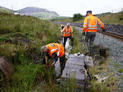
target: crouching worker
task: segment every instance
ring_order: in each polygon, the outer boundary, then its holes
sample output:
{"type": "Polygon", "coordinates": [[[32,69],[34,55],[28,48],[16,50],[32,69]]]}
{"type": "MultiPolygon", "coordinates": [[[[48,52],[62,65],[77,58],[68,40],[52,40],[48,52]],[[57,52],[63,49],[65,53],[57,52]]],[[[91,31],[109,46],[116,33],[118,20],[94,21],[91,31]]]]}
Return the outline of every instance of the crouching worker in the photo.
{"type": "Polygon", "coordinates": [[[47,65],[48,61],[47,63],[48,59],[53,58],[53,61],[51,65],[49,66],[51,67],[55,66],[54,65],[58,60],[58,58],[60,58],[60,62],[61,74],[59,75],[62,75],[63,70],[65,66],[65,52],[64,48],[62,44],[55,43],[51,43],[46,45],[41,47],[41,52],[44,52],[45,54],[45,56],[42,61],[42,64],[46,64],[47,67],[47,65]]]}

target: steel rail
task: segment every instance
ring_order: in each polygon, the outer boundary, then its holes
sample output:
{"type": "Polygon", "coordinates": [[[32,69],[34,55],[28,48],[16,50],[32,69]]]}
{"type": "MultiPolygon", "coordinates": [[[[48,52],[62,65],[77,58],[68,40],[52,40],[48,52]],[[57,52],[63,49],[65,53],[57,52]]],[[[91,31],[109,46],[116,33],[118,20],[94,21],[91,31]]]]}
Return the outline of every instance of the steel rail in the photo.
{"type": "MultiPolygon", "coordinates": [[[[105,35],[110,36],[123,41],[123,35],[116,33],[106,31],[105,34],[105,35]]],[[[98,33],[102,33],[103,34],[102,30],[97,30],[98,33]]],[[[73,26],[80,27],[82,28],[82,26],[79,26],[75,25],[73,26]]]]}
{"type": "MultiPolygon", "coordinates": [[[[106,31],[105,34],[105,35],[113,37],[122,41],[123,41],[123,35],[116,33],[106,31]]],[[[71,26],[78,27],[84,28],[82,26],[82,25],[75,24],[71,23],[71,26]]],[[[102,34],[104,33],[100,30],[97,30],[98,33],[102,33],[102,34]]],[[[63,24],[66,25],[64,24],[68,22],[66,22],[64,23],[60,23],[58,24],[63,24]]]]}

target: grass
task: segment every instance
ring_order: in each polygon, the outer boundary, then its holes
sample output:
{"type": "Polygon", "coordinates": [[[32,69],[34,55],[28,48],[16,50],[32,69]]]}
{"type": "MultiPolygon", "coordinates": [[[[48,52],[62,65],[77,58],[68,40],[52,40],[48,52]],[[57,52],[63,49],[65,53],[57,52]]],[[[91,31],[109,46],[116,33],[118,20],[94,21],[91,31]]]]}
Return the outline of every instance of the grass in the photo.
{"type": "Polygon", "coordinates": [[[58,17],[54,18],[51,18],[51,21],[55,21],[64,22],[73,22],[73,19],[70,17],[58,17]]]}
{"type": "Polygon", "coordinates": [[[39,12],[41,13],[37,13],[33,14],[34,16],[39,18],[42,19],[49,18],[47,19],[59,16],[55,14],[50,12],[39,12]]]}
{"type": "MultiPolygon", "coordinates": [[[[76,31],[73,31],[74,35],[74,45],[70,52],[70,53],[74,54],[80,52],[81,46],[82,45],[78,38],[78,37],[80,34],[80,32],[74,29],[76,31]]],[[[84,46],[83,45],[83,47],[84,47],[84,46]]]]}
{"type": "MultiPolygon", "coordinates": [[[[98,17],[99,17],[101,21],[105,24],[119,24],[123,25],[123,12],[121,11],[122,12],[114,13],[105,13],[97,15],[94,15],[98,17]]],[[[73,22],[72,20],[74,19],[71,18],[68,18],[64,19],[60,19],[55,21],[66,22],[73,22]]],[[[74,22],[76,23],[83,23],[84,21],[84,17],[82,20],[74,22]]]]}
{"type": "MultiPolygon", "coordinates": [[[[56,85],[54,77],[54,68],[52,69],[50,68],[46,69],[44,65],[35,64],[33,63],[34,59],[34,54],[38,55],[41,59],[44,55],[40,52],[40,47],[49,43],[54,42],[60,42],[60,30],[59,26],[61,25],[53,24],[52,22],[41,20],[37,18],[30,16],[25,16],[15,15],[8,13],[0,13],[0,56],[6,56],[10,60],[13,65],[15,69],[15,73],[13,75],[10,79],[10,81],[6,83],[6,85],[2,88],[4,92],[16,92],[31,91],[35,91],[35,87],[38,88],[36,92],[40,92],[41,88],[42,88],[44,92],[49,92],[47,91],[54,92],[62,91],[65,92],[71,92],[74,90],[75,84],[74,79],[70,78],[70,85],[65,84],[64,86],[60,81],[60,86],[56,85]],[[38,84],[42,82],[44,83],[42,84],[38,84]],[[39,87],[35,86],[39,85],[39,87]]],[[[110,88],[106,86],[113,80],[114,84],[117,79],[118,78],[113,77],[113,74],[108,74],[112,76],[111,77],[107,84],[102,83],[98,85],[98,83],[94,82],[92,83],[92,87],[91,92],[95,92],[99,90],[102,92],[105,90],[110,90],[110,88]]],[[[74,44],[73,49],[69,52],[72,53],[76,53],[80,52],[81,47],[82,49],[82,53],[84,52],[84,48],[83,43],[82,45],[77,37],[81,34],[76,30],[74,28],[74,44]]],[[[102,72],[107,72],[108,60],[104,60],[100,61],[100,66],[97,66],[90,68],[90,73],[95,74],[102,72]]],[[[122,70],[119,71],[122,72],[122,70]]]]}
{"type": "MultiPolygon", "coordinates": [[[[1,12],[0,15],[0,56],[6,56],[13,65],[15,69],[15,73],[13,75],[10,79],[10,81],[6,83],[2,89],[5,92],[15,92],[32,91],[34,90],[36,85],[37,85],[43,81],[45,85],[39,85],[39,87],[43,87],[44,91],[45,92],[50,91],[48,90],[55,92],[54,91],[58,92],[59,88],[55,83],[54,68],[52,69],[48,68],[47,70],[44,65],[35,64],[33,63],[34,59],[34,54],[35,54],[41,59],[39,59],[40,61],[43,57],[45,55],[41,53],[40,50],[41,46],[45,45],[52,42],[60,42],[60,34],[61,36],[60,29],[60,25],[58,25],[48,21],[39,19],[35,17],[30,16],[26,16],[14,15],[9,13],[5,13],[1,12]]],[[[72,86],[74,85],[73,81],[71,81],[70,90],[74,90],[72,86]]],[[[75,41],[79,41],[76,39],[79,37],[75,36],[74,35],[75,41]]],[[[75,42],[75,46],[77,45],[79,46],[78,42],[75,42]]],[[[74,32],[76,33],[76,31],[74,28],[74,32]]]]}
{"type": "Polygon", "coordinates": [[[123,69],[121,67],[118,71],[118,72],[123,73],[123,69]]]}
{"type": "MultiPolygon", "coordinates": [[[[101,82],[101,83],[97,81],[93,80],[91,82],[91,87],[89,91],[90,92],[99,92],[97,91],[104,92],[108,92],[113,91],[117,89],[117,85],[116,82],[118,78],[113,76],[116,74],[113,72],[111,73],[109,73],[105,76],[100,76],[101,78],[105,77],[109,77],[104,81],[106,82],[101,82]]],[[[94,67],[90,67],[89,72],[90,70],[90,74],[95,75],[99,75],[104,72],[108,72],[108,67],[106,66],[108,66],[110,61],[112,60],[109,58],[105,59],[103,58],[99,61],[95,61],[98,62],[94,67]]],[[[113,71],[112,68],[111,70],[113,71]]]]}
{"type": "MultiPolygon", "coordinates": [[[[43,69],[44,70],[45,69],[44,66],[37,65],[29,63],[31,64],[27,65],[26,64],[24,65],[20,65],[22,66],[18,65],[15,67],[16,71],[12,77],[11,80],[11,84],[10,82],[11,85],[10,86],[6,86],[4,91],[11,92],[16,92],[20,91],[20,92],[24,91],[28,91],[32,90],[32,89],[35,83],[36,85],[40,79],[39,78],[40,75],[44,75],[43,69]]],[[[42,76],[42,80],[43,78],[45,76],[42,76]]]]}
{"type": "Polygon", "coordinates": [[[114,63],[114,65],[117,69],[120,65],[120,64],[114,63]]]}

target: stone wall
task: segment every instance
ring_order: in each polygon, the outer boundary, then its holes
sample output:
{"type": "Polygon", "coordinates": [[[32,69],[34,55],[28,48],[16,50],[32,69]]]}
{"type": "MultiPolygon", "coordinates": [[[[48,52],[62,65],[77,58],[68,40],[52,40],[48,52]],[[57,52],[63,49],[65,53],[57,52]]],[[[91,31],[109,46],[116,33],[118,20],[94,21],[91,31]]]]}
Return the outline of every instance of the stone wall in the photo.
{"type": "MultiPolygon", "coordinates": [[[[106,31],[120,34],[123,34],[123,25],[117,24],[119,25],[111,24],[105,24],[105,27],[106,31]]],[[[83,23],[70,23],[71,26],[76,26],[83,27],[83,23]]],[[[68,22],[53,22],[55,23],[65,25],[67,25],[68,22]]],[[[102,30],[101,29],[98,25],[98,30],[102,30]]]]}

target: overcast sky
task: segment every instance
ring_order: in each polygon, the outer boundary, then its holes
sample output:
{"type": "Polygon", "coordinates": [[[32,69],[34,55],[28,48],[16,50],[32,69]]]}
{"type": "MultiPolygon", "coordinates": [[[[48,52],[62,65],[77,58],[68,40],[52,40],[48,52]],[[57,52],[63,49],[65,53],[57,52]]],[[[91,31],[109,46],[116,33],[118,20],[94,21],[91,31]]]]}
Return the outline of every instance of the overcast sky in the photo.
{"type": "Polygon", "coordinates": [[[88,10],[92,10],[92,13],[95,14],[103,13],[108,12],[116,12],[121,11],[121,8],[123,11],[123,0],[0,0],[0,6],[2,6],[10,9],[17,10],[27,7],[33,6],[34,7],[44,8],[50,11],[54,11],[58,13],[61,16],[65,16],[74,17],[72,16],[76,13],[79,13],[83,15],[85,15],[86,11],[88,10]]]}

